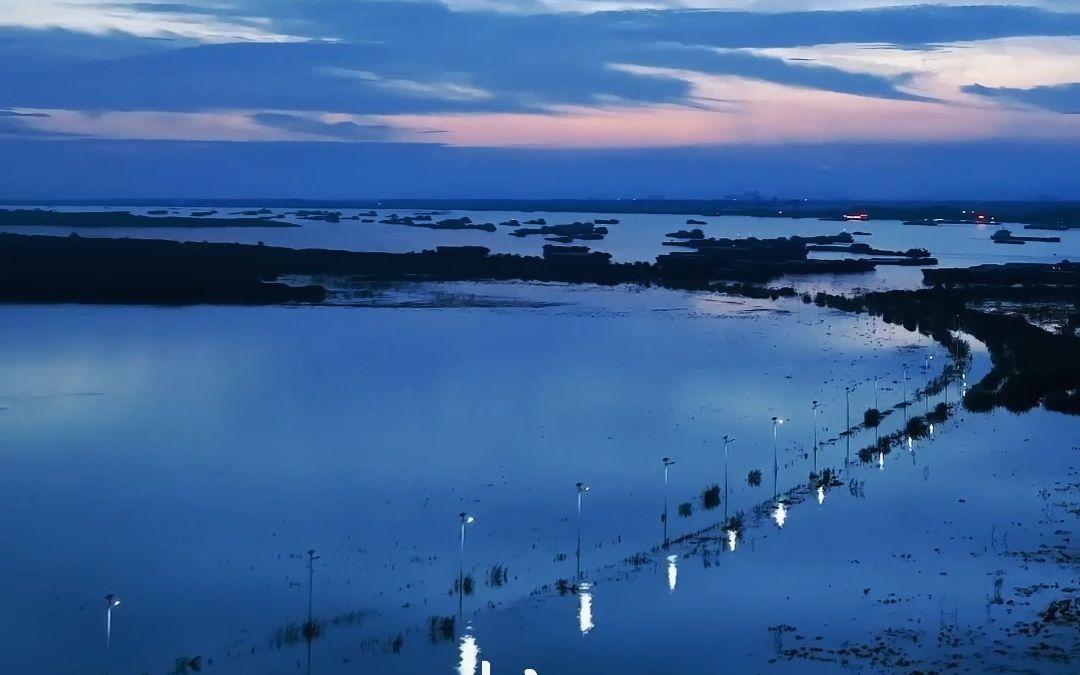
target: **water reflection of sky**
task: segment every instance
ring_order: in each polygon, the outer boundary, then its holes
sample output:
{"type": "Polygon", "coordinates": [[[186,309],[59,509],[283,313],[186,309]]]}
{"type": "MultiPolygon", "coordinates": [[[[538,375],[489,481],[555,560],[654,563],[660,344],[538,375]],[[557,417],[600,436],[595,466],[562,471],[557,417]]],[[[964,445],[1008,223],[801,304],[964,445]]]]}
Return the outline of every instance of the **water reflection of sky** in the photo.
{"type": "MultiPolygon", "coordinates": [[[[541,584],[573,576],[575,481],[586,480],[594,488],[583,517],[583,567],[591,571],[659,543],[662,482],[658,458],[670,454],[672,504],[695,499],[709,482],[722,482],[722,434],[738,437],[731,449],[732,502],[743,510],[769,495],[746,484],[747,471],[772,465],[771,415],[790,419],[779,435],[781,487],[806,479],[813,399],[825,403],[818,417],[822,439],[834,438],[843,425],[843,385],[858,382],[853,411],[872,402],[871,378],[918,367],[928,341],[920,336],[855,317],[829,315],[797,302],[733,304],[717,316],[685,294],[657,291],[630,294],[549,286],[534,291],[572,304],[544,309],[373,310],[293,309],[1,308],[0,322],[19,329],[0,332],[0,427],[3,437],[0,488],[9,517],[0,524],[9,551],[0,561],[0,575],[21,579],[8,601],[35,610],[0,622],[13,647],[1,659],[19,665],[34,657],[35,673],[65,673],[100,649],[99,612],[101,595],[115,591],[126,599],[114,636],[115,663],[129,671],[161,670],[180,654],[206,653],[269,673],[296,656],[268,650],[274,630],[305,618],[307,577],[303,551],[318,548],[314,593],[317,616],[364,611],[358,634],[382,637],[458,609],[449,592],[457,573],[459,512],[477,513],[464,558],[479,590],[464,602],[470,616],[490,602],[511,603],[541,584]],[[508,565],[512,581],[503,589],[485,582],[493,564],[508,565]]],[[[578,620],[562,615],[578,634],[602,635],[624,592],[606,583],[576,595],[578,620]],[[604,592],[604,630],[594,629],[593,595],[604,592]]],[[[355,642],[346,630],[316,643],[315,663],[329,673],[355,642]]],[[[664,595],[691,596],[697,565],[688,563],[662,583],[664,595]]],[[[486,653],[507,649],[512,641],[479,628],[486,653]]],[[[701,513],[688,520],[672,514],[672,536],[708,521],[701,513]]],[[[826,466],[842,461],[843,447],[826,444],[818,459],[826,466]]],[[[811,517],[797,510],[782,532],[795,531],[811,517]]],[[[417,656],[426,637],[411,632],[405,640],[417,656]]],[[[761,547],[760,536],[751,534],[736,556],[761,547]]],[[[899,388],[882,388],[883,401],[898,402],[899,388]]],[[[500,670],[519,671],[504,652],[500,670]]],[[[387,665],[415,672],[408,658],[387,665]]],[[[529,288],[510,284],[497,292],[515,294],[529,288]]]]}

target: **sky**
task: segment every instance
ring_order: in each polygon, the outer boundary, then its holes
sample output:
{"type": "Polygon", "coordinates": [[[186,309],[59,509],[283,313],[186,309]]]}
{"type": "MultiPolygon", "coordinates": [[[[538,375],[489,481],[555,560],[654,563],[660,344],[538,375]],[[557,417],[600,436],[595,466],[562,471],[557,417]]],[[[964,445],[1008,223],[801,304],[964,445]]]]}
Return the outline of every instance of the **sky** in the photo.
{"type": "Polygon", "coordinates": [[[785,198],[1080,198],[1080,0],[896,5],[896,0],[212,0],[0,0],[0,198],[245,197],[367,198],[372,197],[720,197],[752,190],[785,198]]]}

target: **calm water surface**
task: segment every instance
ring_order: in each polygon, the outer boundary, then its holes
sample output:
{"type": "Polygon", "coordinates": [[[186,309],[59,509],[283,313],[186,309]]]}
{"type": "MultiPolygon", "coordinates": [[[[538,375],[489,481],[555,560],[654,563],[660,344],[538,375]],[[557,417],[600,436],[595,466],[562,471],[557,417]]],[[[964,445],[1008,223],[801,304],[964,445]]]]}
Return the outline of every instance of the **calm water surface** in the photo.
{"type": "MultiPolygon", "coordinates": [[[[105,665],[103,595],[118,593],[111,658],[114,673],[170,673],[178,656],[213,658],[212,673],[306,673],[306,646],[287,635],[307,618],[307,551],[315,548],[314,613],[327,630],[313,645],[312,672],[469,673],[476,648],[499,672],[584,673],[613,672],[808,672],[813,662],[776,660],[777,650],[812,643],[834,648],[900,627],[923,632],[928,653],[944,620],[986,631],[1013,616],[987,601],[999,576],[1006,594],[1037,581],[1071,583],[1074,567],[1033,567],[1006,551],[1031,550],[1061,528],[1041,493],[1069,474],[1080,423],[1053,413],[958,415],[927,440],[863,466],[855,452],[874,439],[864,430],[847,445],[837,437],[846,426],[845,385],[853,423],[873,404],[887,410],[909,396],[925,379],[926,356],[945,357],[930,339],[875,321],[789,301],[763,302],[659,290],[519,284],[445,284],[396,290],[403,298],[433,292],[460,300],[454,308],[198,308],[0,307],[0,495],[9,517],[0,520],[10,611],[0,619],[0,672],[55,673],[100,672],[105,665]],[[672,456],[668,501],[672,536],[705,528],[722,514],[700,508],[701,489],[724,480],[724,434],[736,437],[730,453],[730,511],[746,511],[748,527],[734,552],[722,540],[692,540],[662,552],[663,456],[672,456]],[[813,400],[821,401],[819,466],[841,470],[845,485],[791,506],[783,525],[750,515],[754,507],[804,482],[812,468],[813,400]],[[582,566],[589,593],[561,595],[543,586],[575,577],[576,481],[590,483],[582,514],[582,566]],[[460,609],[451,591],[461,562],[478,587],[460,609]],[[432,641],[427,625],[432,616],[458,616],[450,639],[432,641]],[[458,512],[475,514],[461,557],[458,512]],[[493,565],[509,567],[508,582],[498,588],[486,582],[493,565]],[[778,430],[774,476],[773,415],[786,420],[778,430]],[[754,468],[765,473],[760,487],[746,484],[754,468]],[[693,516],[675,514],[681,502],[693,503],[693,516]]],[[[834,223],[753,221],[790,232],[793,224],[815,233],[834,223]]],[[[970,381],[987,372],[987,356],[976,343],[970,381]]],[[[886,418],[884,432],[903,424],[900,410],[886,418]]]]}

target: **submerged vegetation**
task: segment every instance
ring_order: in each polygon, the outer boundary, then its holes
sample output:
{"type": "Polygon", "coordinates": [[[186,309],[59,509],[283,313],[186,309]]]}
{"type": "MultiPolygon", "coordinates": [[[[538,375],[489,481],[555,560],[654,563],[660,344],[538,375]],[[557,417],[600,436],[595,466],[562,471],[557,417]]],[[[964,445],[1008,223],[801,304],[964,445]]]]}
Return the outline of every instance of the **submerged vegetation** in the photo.
{"type": "Polygon", "coordinates": [[[717,508],[721,503],[721,494],[720,487],[716,483],[702,490],[701,499],[703,508],[709,510],[717,508]]]}

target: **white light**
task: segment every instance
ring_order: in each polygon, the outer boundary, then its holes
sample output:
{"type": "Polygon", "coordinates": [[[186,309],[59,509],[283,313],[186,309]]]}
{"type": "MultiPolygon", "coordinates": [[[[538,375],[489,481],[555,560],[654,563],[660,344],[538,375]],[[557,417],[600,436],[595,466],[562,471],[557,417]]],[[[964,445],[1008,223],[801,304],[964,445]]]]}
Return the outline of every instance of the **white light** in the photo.
{"type": "Polygon", "coordinates": [[[674,592],[677,582],[678,571],[677,568],[677,561],[678,557],[675,555],[670,555],[667,557],[668,565],[668,570],[667,568],[669,591],[674,592]]]}
{"type": "Polygon", "coordinates": [[[588,583],[582,583],[579,587],[579,598],[580,602],[579,611],[579,628],[582,635],[587,635],[594,627],[592,615],[592,598],[589,592],[590,586],[588,583]]]}
{"type": "Polygon", "coordinates": [[[461,639],[459,647],[460,660],[458,669],[459,675],[474,675],[479,664],[479,659],[480,649],[476,641],[475,637],[470,634],[466,634],[461,639]]]}
{"type": "Polygon", "coordinates": [[[471,524],[475,521],[475,517],[469,515],[466,519],[466,524],[471,524]]]}
{"type": "Polygon", "coordinates": [[[778,502],[775,510],[773,516],[776,523],[779,528],[782,528],[787,518],[787,512],[785,504],[782,502],[778,502]]]}
{"type": "Polygon", "coordinates": [[[817,498],[819,506],[824,503],[825,497],[825,491],[823,486],[818,486],[817,491],[817,498]]]}
{"type": "Polygon", "coordinates": [[[729,551],[735,551],[737,542],[737,532],[730,528],[727,532],[727,536],[729,551]]]}

